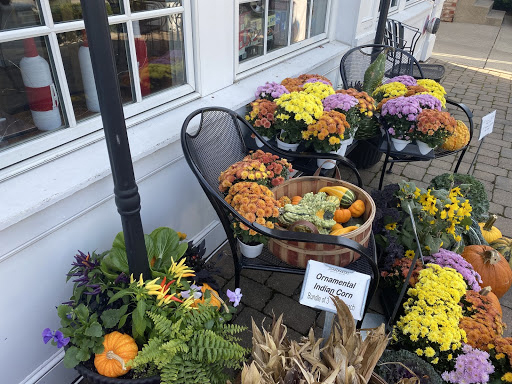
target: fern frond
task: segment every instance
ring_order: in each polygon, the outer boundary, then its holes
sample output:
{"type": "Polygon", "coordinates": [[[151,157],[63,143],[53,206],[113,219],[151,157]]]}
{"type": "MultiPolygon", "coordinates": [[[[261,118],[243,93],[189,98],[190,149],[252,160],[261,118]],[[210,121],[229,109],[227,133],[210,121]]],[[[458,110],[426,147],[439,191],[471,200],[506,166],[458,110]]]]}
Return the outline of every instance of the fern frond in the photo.
{"type": "Polygon", "coordinates": [[[153,362],[157,358],[160,353],[160,347],[163,343],[162,339],[155,337],[149,340],[147,344],[143,347],[141,351],[139,351],[136,357],[129,362],[129,365],[134,368],[138,368],[139,367],[153,362]]]}
{"type": "Polygon", "coordinates": [[[172,330],[173,322],[169,319],[166,317],[150,311],[146,312],[149,318],[154,322],[155,326],[155,330],[164,338],[170,338],[172,335],[172,330]]]}
{"type": "Polygon", "coordinates": [[[246,354],[246,349],[237,344],[232,343],[226,340],[221,336],[210,330],[201,330],[196,333],[190,342],[190,351],[194,359],[211,363],[223,360],[240,360],[246,354]]]}

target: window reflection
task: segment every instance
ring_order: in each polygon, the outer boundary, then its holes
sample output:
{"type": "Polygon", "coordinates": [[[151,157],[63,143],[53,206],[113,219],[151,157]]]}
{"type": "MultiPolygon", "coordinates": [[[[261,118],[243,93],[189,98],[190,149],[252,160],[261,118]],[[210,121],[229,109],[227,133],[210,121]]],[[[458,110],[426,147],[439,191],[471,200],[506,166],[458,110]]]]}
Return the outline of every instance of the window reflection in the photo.
{"type": "Polygon", "coordinates": [[[265,3],[264,1],[255,1],[239,5],[239,62],[263,55],[264,43],[264,29],[265,3]]]}
{"type": "Polygon", "coordinates": [[[42,16],[40,16],[38,5],[35,0],[0,0],[0,31],[4,30],[22,28],[39,25],[43,24],[42,16]]]}
{"type": "MultiPolygon", "coordinates": [[[[53,19],[56,23],[60,22],[76,20],[82,19],[82,11],[81,7],[80,0],[49,0],[51,10],[53,19]]],[[[123,13],[122,6],[122,1],[118,0],[106,0],[105,3],[108,16],[109,15],[114,15],[118,14],[123,13]]]]}
{"type": "Polygon", "coordinates": [[[62,103],[56,89],[55,78],[49,57],[46,40],[42,37],[38,37],[4,43],[0,44],[0,100],[0,149],[10,145],[21,142],[38,135],[45,131],[51,131],[65,126],[61,107],[62,103]]]}
{"type": "Polygon", "coordinates": [[[288,46],[289,17],[290,0],[270,0],[269,3],[267,36],[267,51],[270,51],[288,46]]]}
{"type": "Polygon", "coordinates": [[[182,4],[181,0],[177,0],[172,1],[166,0],[130,0],[130,7],[133,12],[143,11],[150,10],[156,10],[166,8],[180,7],[182,4]]]}
{"type": "Polygon", "coordinates": [[[304,40],[308,37],[308,30],[309,12],[310,0],[293,0],[292,30],[291,33],[291,43],[295,43],[304,40]]]}
{"type": "MultiPolygon", "coordinates": [[[[74,31],[58,34],[58,39],[62,58],[72,102],[73,108],[77,122],[92,116],[97,115],[100,111],[90,56],[89,47],[85,30],[74,31]]],[[[129,71],[127,49],[127,36],[124,24],[110,26],[111,36],[117,71],[120,80],[125,81],[125,86],[121,87],[121,97],[123,104],[129,103],[133,100],[132,91],[132,83],[129,71]]]]}
{"type": "Polygon", "coordinates": [[[315,0],[313,3],[310,37],[316,36],[320,34],[325,32],[326,17],[327,11],[328,0],[315,0]]]}

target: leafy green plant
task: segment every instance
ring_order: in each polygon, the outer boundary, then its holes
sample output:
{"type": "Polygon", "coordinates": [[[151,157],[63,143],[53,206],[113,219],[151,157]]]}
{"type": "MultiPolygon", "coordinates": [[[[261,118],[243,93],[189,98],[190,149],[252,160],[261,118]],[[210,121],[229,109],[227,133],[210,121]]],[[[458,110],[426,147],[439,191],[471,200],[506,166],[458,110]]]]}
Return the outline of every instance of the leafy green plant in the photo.
{"type": "Polygon", "coordinates": [[[473,176],[465,174],[444,173],[433,178],[430,184],[430,188],[439,189],[450,189],[456,187],[460,187],[461,191],[469,201],[473,209],[472,212],[472,217],[478,221],[482,221],[487,218],[487,214],[489,210],[489,200],[484,185],[477,179],[473,176]]]}
{"type": "Polygon", "coordinates": [[[443,381],[440,376],[435,370],[432,365],[428,363],[413,353],[404,349],[396,351],[390,350],[385,350],[380,359],[374,371],[388,383],[393,384],[401,382],[401,380],[417,377],[420,384],[443,384],[443,381]]]}

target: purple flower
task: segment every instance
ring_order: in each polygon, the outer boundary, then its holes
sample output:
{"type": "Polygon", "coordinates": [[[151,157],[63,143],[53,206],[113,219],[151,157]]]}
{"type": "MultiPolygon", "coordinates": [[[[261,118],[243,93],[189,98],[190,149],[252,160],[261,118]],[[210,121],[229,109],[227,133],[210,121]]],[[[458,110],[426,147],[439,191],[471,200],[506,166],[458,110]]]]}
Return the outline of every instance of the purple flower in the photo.
{"type": "Polygon", "coordinates": [[[193,284],[190,286],[190,290],[183,291],[181,292],[181,296],[186,299],[188,299],[192,293],[194,297],[194,299],[197,299],[201,298],[202,294],[201,289],[203,287],[193,284]]]}
{"type": "Polygon", "coordinates": [[[234,292],[228,289],[227,291],[227,295],[229,299],[229,301],[234,303],[233,306],[236,307],[238,306],[243,295],[242,296],[241,290],[240,288],[236,288],[234,292]]]}
{"type": "Polygon", "coordinates": [[[406,86],[415,86],[417,85],[417,81],[413,77],[406,75],[401,75],[389,79],[384,82],[384,84],[385,84],[393,82],[399,82],[405,85],[406,86]]]}
{"type": "Polygon", "coordinates": [[[463,278],[471,289],[477,292],[481,290],[479,283],[482,283],[482,280],[479,274],[475,271],[470,263],[466,261],[463,257],[456,253],[445,249],[440,249],[439,252],[427,257],[426,256],[424,261],[434,263],[443,267],[449,267],[454,269],[461,274],[463,278]]]}
{"type": "Polygon", "coordinates": [[[456,384],[472,384],[481,383],[483,384],[488,382],[490,374],[494,373],[494,367],[489,359],[489,353],[471,347],[470,345],[464,344],[462,349],[463,353],[456,358],[454,370],[450,372],[446,371],[441,376],[444,381],[456,384]]]}
{"type": "Polygon", "coordinates": [[[393,128],[389,128],[388,131],[391,135],[395,135],[395,130],[393,128]]]}
{"type": "Polygon", "coordinates": [[[122,273],[118,275],[114,282],[116,284],[124,283],[128,284],[130,280],[128,276],[123,272],[122,273]]]}
{"type": "Polygon", "coordinates": [[[322,83],[326,85],[332,86],[332,84],[327,81],[321,79],[315,78],[311,78],[307,80],[306,80],[304,84],[309,83],[313,83],[318,82],[322,83]]]}
{"type": "Polygon", "coordinates": [[[69,343],[70,339],[69,337],[64,338],[64,336],[61,331],[58,330],[53,333],[50,328],[45,328],[42,333],[43,341],[46,344],[53,339],[54,342],[56,342],[58,348],[61,348],[65,346],[69,343]]]}
{"type": "Polygon", "coordinates": [[[359,103],[357,99],[351,95],[338,93],[340,94],[334,94],[329,96],[322,100],[323,105],[326,112],[333,110],[340,110],[344,112],[348,111],[359,103]]]}
{"type": "Polygon", "coordinates": [[[289,92],[283,85],[273,82],[268,82],[264,85],[258,87],[255,96],[258,99],[266,99],[272,101],[278,98],[284,94],[288,94],[289,92]]]}
{"type": "Polygon", "coordinates": [[[418,101],[422,109],[431,109],[441,111],[442,109],[442,105],[440,100],[433,96],[429,94],[417,94],[409,97],[412,98],[418,101]]]}

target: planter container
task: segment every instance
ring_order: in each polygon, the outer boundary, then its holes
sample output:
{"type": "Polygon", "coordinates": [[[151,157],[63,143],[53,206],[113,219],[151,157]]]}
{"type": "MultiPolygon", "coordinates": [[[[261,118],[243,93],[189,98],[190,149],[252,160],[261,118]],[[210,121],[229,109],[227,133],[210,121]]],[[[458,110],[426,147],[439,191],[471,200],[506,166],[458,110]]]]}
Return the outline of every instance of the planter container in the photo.
{"type": "Polygon", "coordinates": [[[154,376],[145,378],[133,379],[127,378],[123,379],[123,377],[112,378],[101,375],[96,372],[89,369],[80,363],[79,365],[75,367],[78,372],[81,375],[92,384],[160,384],[160,376],[154,376]]]}
{"type": "MultiPolygon", "coordinates": [[[[317,166],[322,168],[325,169],[333,169],[336,165],[336,160],[330,159],[320,158],[318,159],[317,160],[317,166]]],[[[331,151],[328,153],[333,154],[338,154],[338,151],[331,151]]],[[[323,152],[315,151],[318,153],[322,153],[323,152]]]]}
{"type": "Polygon", "coordinates": [[[422,155],[426,155],[427,154],[433,150],[434,149],[427,144],[421,141],[417,140],[416,139],[416,143],[420,152],[422,155]]]}
{"type": "Polygon", "coordinates": [[[263,244],[262,243],[255,245],[248,245],[237,239],[241,253],[246,257],[249,258],[255,258],[259,256],[262,252],[263,248],[263,244]]]}
{"type": "Polygon", "coordinates": [[[393,138],[391,138],[391,140],[396,151],[402,151],[407,145],[411,143],[411,141],[409,140],[404,140],[393,138]]]}
{"type": "MultiPolygon", "coordinates": [[[[260,148],[264,146],[264,143],[256,137],[255,138],[255,142],[258,148],[260,148]]],[[[262,137],[268,142],[270,139],[269,137],[265,136],[262,137]]]]}
{"type": "Polygon", "coordinates": [[[299,145],[299,143],[291,143],[293,144],[286,143],[280,140],[279,137],[276,137],[277,144],[278,148],[289,151],[293,151],[293,152],[297,151],[297,149],[299,145]]]}
{"type": "Polygon", "coordinates": [[[378,137],[366,140],[358,140],[356,148],[349,153],[346,157],[352,161],[356,165],[357,169],[366,169],[370,168],[376,164],[382,159],[383,153],[377,149],[378,141],[378,137]]]}

